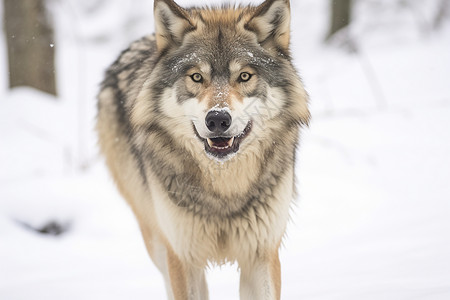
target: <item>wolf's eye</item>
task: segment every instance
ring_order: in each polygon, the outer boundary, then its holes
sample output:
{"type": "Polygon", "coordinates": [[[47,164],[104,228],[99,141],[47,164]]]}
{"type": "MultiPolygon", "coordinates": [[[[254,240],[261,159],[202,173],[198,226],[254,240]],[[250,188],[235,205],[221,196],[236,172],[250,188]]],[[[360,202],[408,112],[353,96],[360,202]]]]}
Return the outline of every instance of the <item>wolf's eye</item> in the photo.
{"type": "Polygon", "coordinates": [[[201,74],[197,73],[193,73],[195,74],[191,75],[191,79],[195,82],[199,83],[203,82],[203,78],[201,74]]]}
{"type": "Polygon", "coordinates": [[[252,76],[252,74],[246,72],[242,72],[240,75],[239,80],[241,82],[246,82],[250,80],[252,76]]]}

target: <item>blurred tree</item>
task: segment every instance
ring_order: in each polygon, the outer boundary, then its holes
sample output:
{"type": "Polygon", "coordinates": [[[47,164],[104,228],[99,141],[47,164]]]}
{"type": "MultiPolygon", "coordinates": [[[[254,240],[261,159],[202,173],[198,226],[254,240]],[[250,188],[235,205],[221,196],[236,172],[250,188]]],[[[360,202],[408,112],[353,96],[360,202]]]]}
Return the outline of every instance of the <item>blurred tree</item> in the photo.
{"type": "Polygon", "coordinates": [[[351,14],[352,0],[330,0],[331,8],[331,22],[329,31],[327,39],[330,39],[335,33],[349,25],[351,18],[351,14]]]}
{"type": "Polygon", "coordinates": [[[8,51],[9,73],[9,84],[10,88],[21,86],[29,86],[51,94],[56,95],[56,87],[54,57],[54,52],[53,29],[48,17],[45,5],[45,0],[4,0],[4,21],[8,51]]]}
{"type": "Polygon", "coordinates": [[[438,29],[439,28],[440,28],[445,18],[448,18],[450,14],[450,1],[448,0],[441,0],[440,6],[439,7],[438,12],[434,21],[434,28],[438,29]]]}

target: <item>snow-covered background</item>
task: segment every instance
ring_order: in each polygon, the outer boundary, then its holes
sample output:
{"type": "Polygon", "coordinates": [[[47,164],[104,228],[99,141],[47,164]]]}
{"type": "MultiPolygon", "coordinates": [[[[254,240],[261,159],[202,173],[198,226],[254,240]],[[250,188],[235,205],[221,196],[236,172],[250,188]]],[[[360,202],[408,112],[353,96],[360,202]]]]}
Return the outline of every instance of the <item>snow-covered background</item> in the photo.
{"type": "MultiPolygon", "coordinates": [[[[327,32],[328,0],[293,0],[292,5],[293,56],[311,97],[312,123],[302,134],[297,170],[300,196],[292,210],[292,218],[281,254],[283,284],[282,299],[338,299],[353,300],[450,299],[450,20],[446,19],[438,29],[433,23],[441,0],[355,0],[354,19],[349,31],[356,53],[322,43],[327,32]]],[[[56,28],[57,73],[60,96],[56,99],[28,88],[7,91],[7,62],[4,36],[0,34],[0,299],[164,299],[165,295],[162,279],[148,257],[131,211],[117,193],[97,151],[93,130],[95,114],[95,95],[104,70],[130,41],[153,30],[152,0],[100,1],[52,0],[50,5],[56,28]],[[57,236],[38,234],[29,227],[41,228],[50,222],[56,222],[67,231],[57,236]]],[[[236,265],[208,270],[211,299],[237,299],[239,278],[236,265]]],[[[179,0],[179,4],[189,6],[203,1],[179,0]]]]}

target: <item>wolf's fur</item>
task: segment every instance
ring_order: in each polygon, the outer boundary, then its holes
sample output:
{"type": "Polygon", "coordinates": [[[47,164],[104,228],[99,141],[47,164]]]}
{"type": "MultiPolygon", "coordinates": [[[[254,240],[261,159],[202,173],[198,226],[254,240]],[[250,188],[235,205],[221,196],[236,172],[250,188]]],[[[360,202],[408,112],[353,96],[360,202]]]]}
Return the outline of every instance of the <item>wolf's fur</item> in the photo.
{"type": "Polygon", "coordinates": [[[278,250],[285,231],[290,203],[295,196],[294,177],[295,151],[301,125],[308,123],[307,95],[300,80],[291,63],[289,47],[290,13],[289,0],[268,0],[256,7],[191,8],[183,9],[171,0],[155,0],[156,33],[133,43],[108,70],[99,95],[98,130],[100,147],[120,191],[131,207],[138,220],[149,254],[164,276],[169,299],[208,299],[204,268],[209,263],[238,262],[241,272],[240,299],[279,299],[281,286],[278,250]],[[213,135],[205,120],[208,112],[228,114],[232,120],[231,126],[221,135],[213,135]],[[233,144],[222,149],[218,145],[225,140],[233,144]]]}

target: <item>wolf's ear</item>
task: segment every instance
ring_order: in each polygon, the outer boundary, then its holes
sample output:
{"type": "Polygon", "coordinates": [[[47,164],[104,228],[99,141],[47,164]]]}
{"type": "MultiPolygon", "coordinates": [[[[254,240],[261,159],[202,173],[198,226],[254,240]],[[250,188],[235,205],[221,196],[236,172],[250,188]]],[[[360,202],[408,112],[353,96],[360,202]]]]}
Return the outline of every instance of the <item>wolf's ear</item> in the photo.
{"type": "Polygon", "coordinates": [[[194,28],[189,18],[189,13],[178,5],[172,0],[154,0],[154,14],[157,46],[158,50],[162,50],[173,45],[180,45],[184,34],[191,29],[194,28]]]}
{"type": "Polygon", "coordinates": [[[267,48],[278,47],[285,51],[289,48],[290,36],[290,4],[289,0],[267,0],[256,8],[251,18],[246,25],[246,29],[247,29],[256,33],[258,41],[262,46],[267,48]]]}

